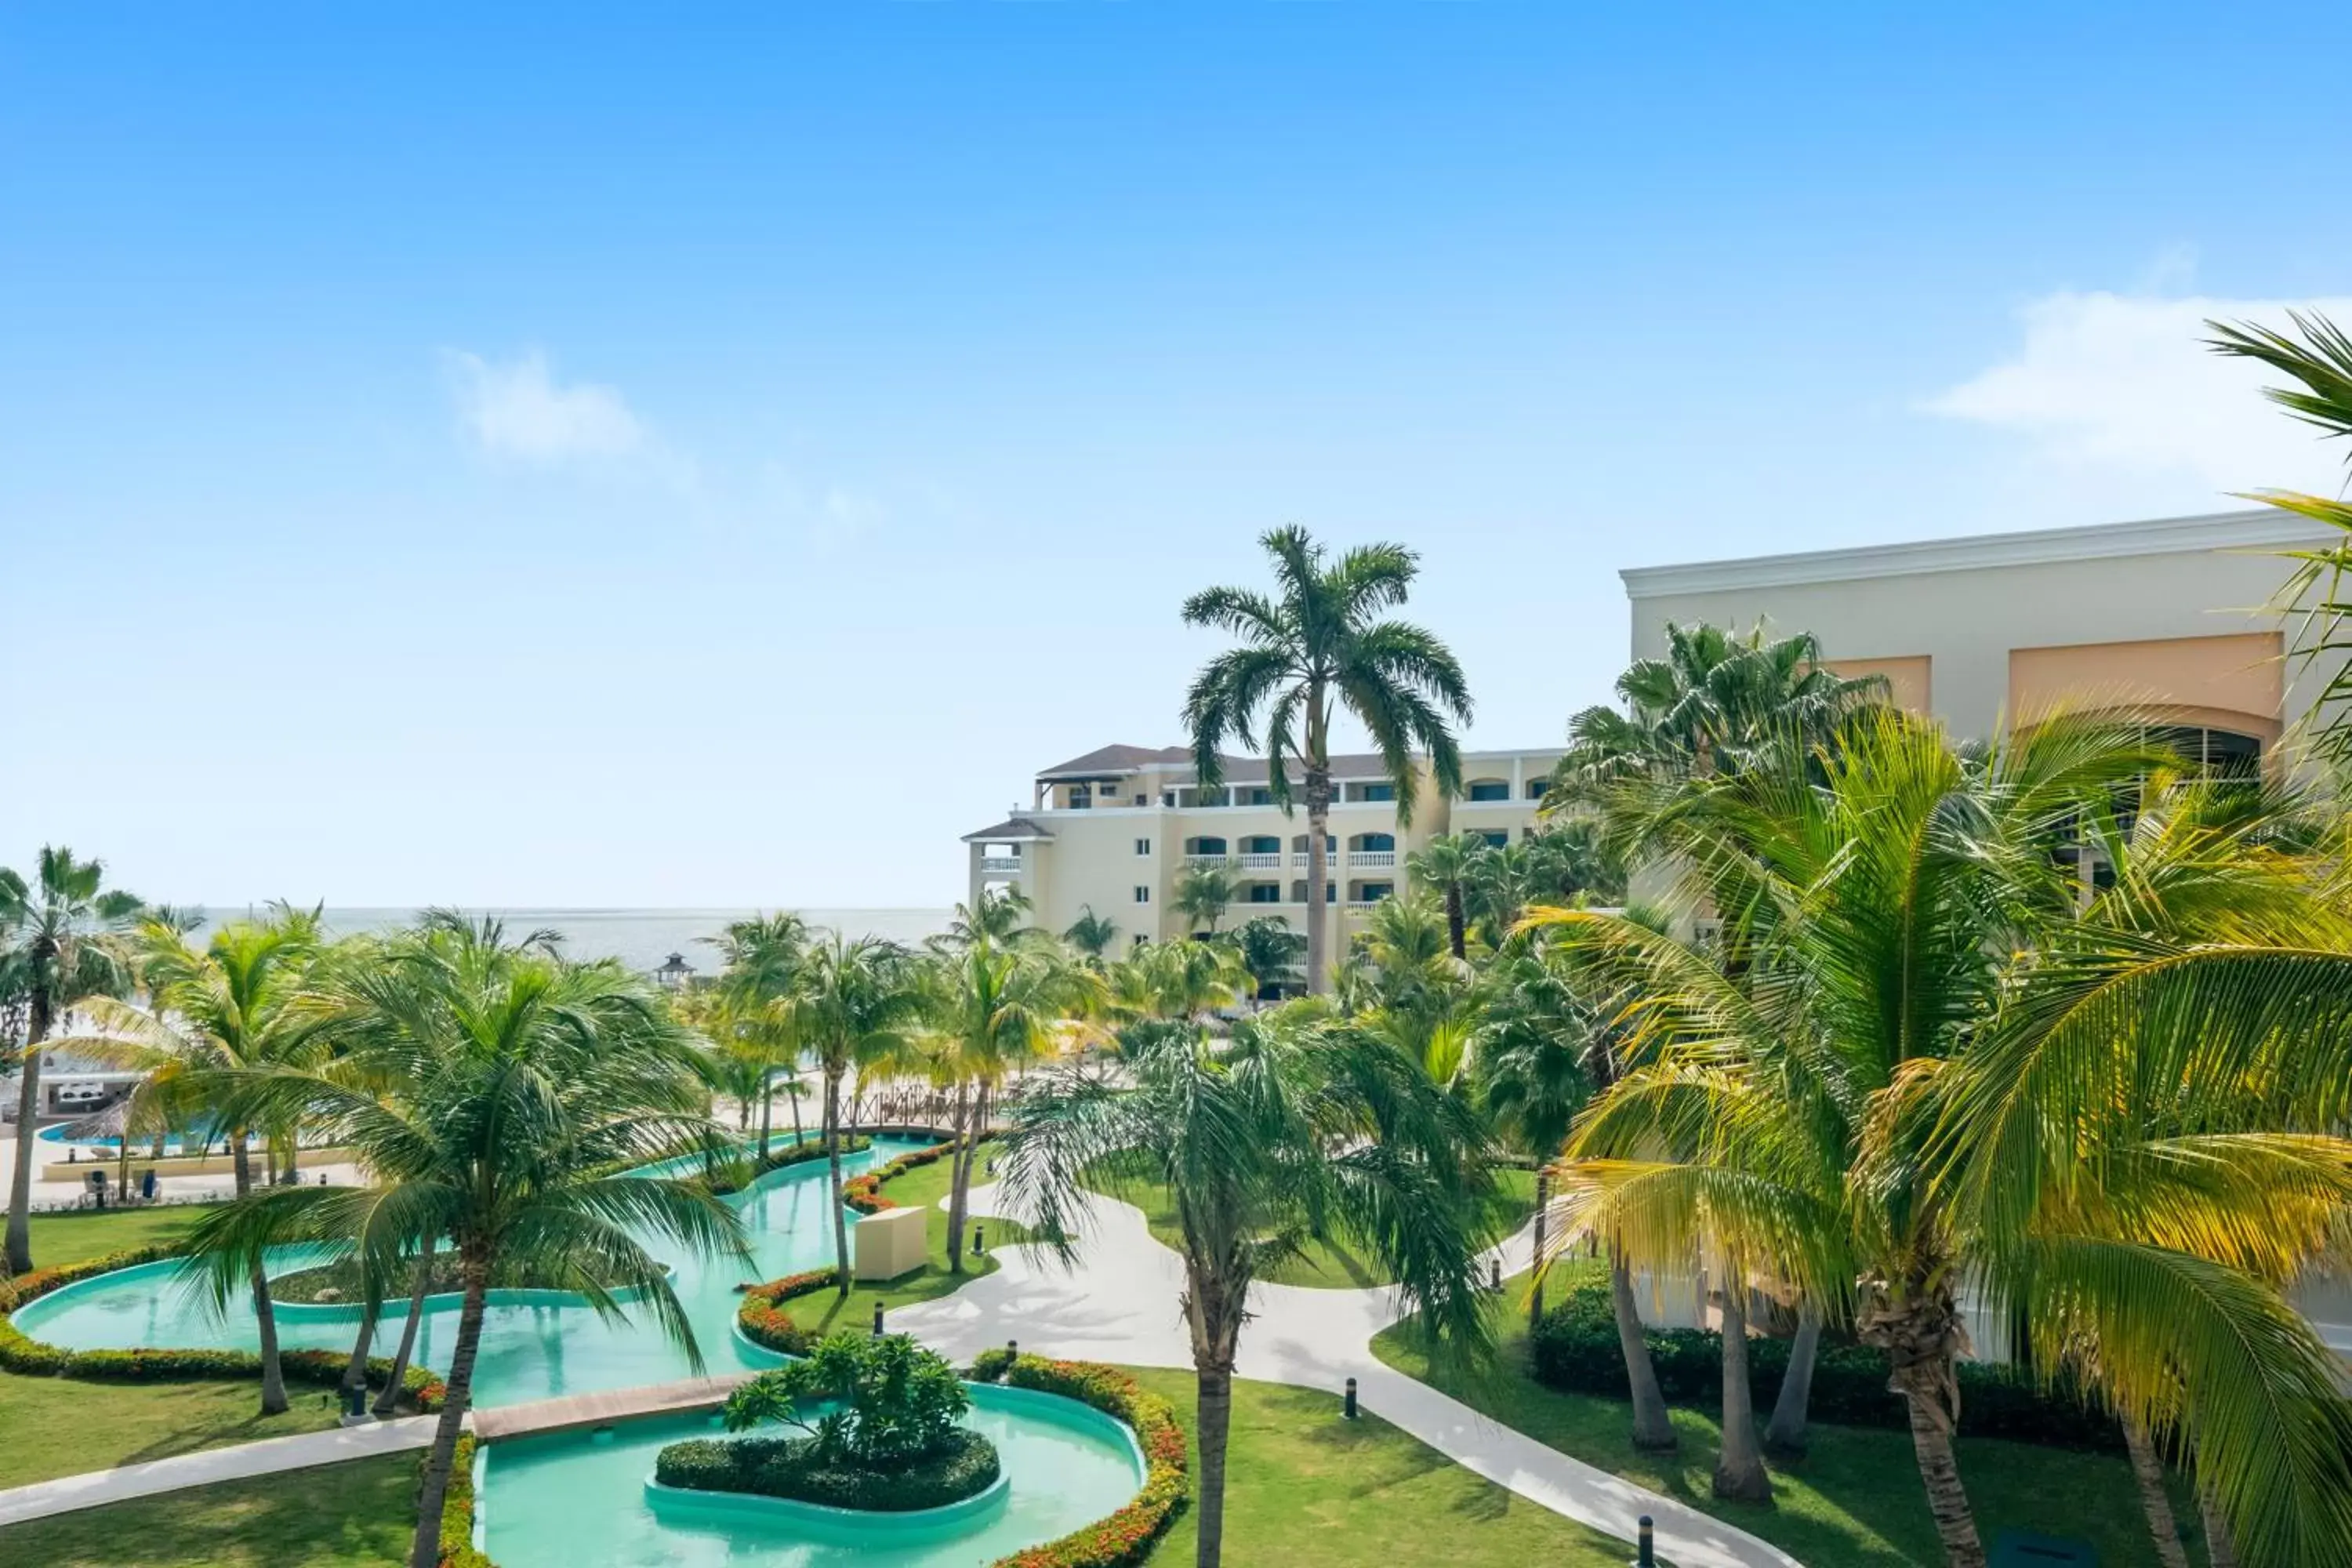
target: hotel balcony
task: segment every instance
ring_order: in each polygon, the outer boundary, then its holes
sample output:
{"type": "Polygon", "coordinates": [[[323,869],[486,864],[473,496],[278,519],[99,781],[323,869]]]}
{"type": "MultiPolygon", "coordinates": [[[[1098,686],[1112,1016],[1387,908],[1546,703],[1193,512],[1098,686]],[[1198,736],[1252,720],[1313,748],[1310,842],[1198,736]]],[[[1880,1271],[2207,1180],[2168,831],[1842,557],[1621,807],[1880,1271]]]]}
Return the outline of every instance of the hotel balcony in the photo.
{"type": "Polygon", "coordinates": [[[1382,868],[1394,867],[1397,862],[1397,852],[1391,850],[1352,850],[1348,853],[1347,863],[1349,868],[1382,868]]]}

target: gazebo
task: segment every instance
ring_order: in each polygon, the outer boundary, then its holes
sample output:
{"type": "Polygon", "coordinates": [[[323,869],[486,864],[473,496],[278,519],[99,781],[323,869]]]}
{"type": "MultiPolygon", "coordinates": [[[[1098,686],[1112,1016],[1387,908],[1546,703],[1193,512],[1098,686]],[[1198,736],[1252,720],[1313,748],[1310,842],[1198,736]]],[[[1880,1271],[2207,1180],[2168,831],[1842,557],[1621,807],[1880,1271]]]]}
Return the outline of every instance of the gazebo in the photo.
{"type": "Polygon", "coordinates": [[[676,990],[683,988],[695,972],[694,967],[686,962],[682,952],[673,952],[654,973],[656,980],[664,989],[676,990]]]}

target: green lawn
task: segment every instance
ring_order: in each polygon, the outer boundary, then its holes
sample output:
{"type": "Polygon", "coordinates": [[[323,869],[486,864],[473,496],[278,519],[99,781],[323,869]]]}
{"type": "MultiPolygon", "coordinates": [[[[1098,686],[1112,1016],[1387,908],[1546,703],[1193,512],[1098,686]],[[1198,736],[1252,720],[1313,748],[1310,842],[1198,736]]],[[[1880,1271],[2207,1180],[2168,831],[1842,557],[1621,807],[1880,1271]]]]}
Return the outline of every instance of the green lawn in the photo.
{"type": "Polygon", "coordinates": [[[29,1218],[31,1248],[37,1267],[55,1267],[143,1247],[176,1241],[212,1209],[202,1205],[180,1205],[124,1210],[82,1211],[53,1215],[35,1215],[29,1218]]]}
{"type": "MultiPolygon", "coordinates": [[[[1393,1283],[1386,1272],[1360,1244],[1342,1232],[1336,1232],[1321,1239],[1309,1239],[1298,1253],[1276,1264],[1264,1277],[1268,1283],[1311,1288],[1365,1289],[1393,1283]]],[[[1505,1167],[1496,1173],[1496,1188],[1486,1206],[1485,1224],[1489,1239],[1500,1239],[1524,1223],[1534,1208],[1534,1173],[1505,1167]]],[[[1181,1232],[1165,1187],[1158,1184],[1114,1184],[1107,1179],[1095,1183],[1097,1189],[1142,1209],[1151,1234],[1172,1249],[1181,1251],[1181,1232]]]]}
{"type": "Polygon", "coordinates": [[[0,1529],[0,1561],[54,1568],[376,1568],[404,1561],[414,1527],[418,1463],[414,1454],[357,1460],[290,1474],[206,1486],[0,1529]]]}
{"type": "MultiPolygon", "coordinates": [[[[1813,1568],[1883,1568],[1942,1560],[1906,1432],[1814,1425],[1807,1458],[1793,1466],[1772,1466],[1777,1500],[1769,1505],[1727,1504],[1713,1498],[1709,1488],[1720,1426],[1712,1413],[1677,1407],[1671,1413],[1681,1443],[1676,1453],[1658,1457],[1632,1447],[1628,1406],[1614,1400],[1559,1392],[1538,1384],[1527,1373],[1526,1281],[1512,1280],[1497,1370],[1470,1381],[1435,1373],[1398,1328],[1375,1338],[1374,1350],[1383,1362],[1442,1389],[1499,1422],[1584,1461],[1691,1504],[1779,1545],[1813,1568]]],[[[2004,1525],[2090,1541],[2105,1568],[2154,1563],[2154,1552],[2124,1458],[2003,1441],[1963,1438],[1958,1445],[1961,1473],[1988,1546],[2004,1525]]],[[[1556,1276],[1549,1295],[1563,1293],[1569,1284],[1556,1276]]]]}
{"type": "Polygon", "coordinates": [[[219,1380],[127,1384],[0,1374],[0,1428],[8,1437],[0,1447],[0,1488],[335,1426],[334,1391],[297,1384],[289,1387],[290,1409],[268,1419],[257,1415],[258,1383],[219,1380]]]}

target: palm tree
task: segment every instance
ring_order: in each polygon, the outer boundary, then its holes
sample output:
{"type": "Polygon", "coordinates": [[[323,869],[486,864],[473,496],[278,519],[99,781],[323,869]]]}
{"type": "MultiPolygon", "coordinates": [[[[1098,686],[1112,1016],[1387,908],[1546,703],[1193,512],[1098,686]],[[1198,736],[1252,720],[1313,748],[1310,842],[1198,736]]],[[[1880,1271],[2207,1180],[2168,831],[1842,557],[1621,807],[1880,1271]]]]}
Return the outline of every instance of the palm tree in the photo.
{"type": "Polygon", "coordinates": [[[1103,963],[1119,936],[1120,929],[1114,921],[1096,914],[1089,904],[1082,906],[1082,914],[1063,934],[1063,939],[1087,961],[1098,966],[1103,963]]]}
{"type": "MultiPolygon", "coordinates": [[[[238,921],[217,929],[202,951],[192,947],[183,931],[152,921],[140,931],[141,969],[151,996],[147,1008],[101,997],[83,1004],[98,1031],[63,1043],[79,1055],[146,1071],[137,1099],[161,1104],[205,1103],[215,1086],[239,1075],[302,1069],[323,1050],[317,1021],[305,1006],[306,973],[320,949],[319,914],[279,904],[261,921],[238,921]]],[[[274,1309],[261,1258],[256,1258],[247,1280],[257,1321],[262,1372],[261,1412],[268,1415],[287,1410],[274,1309]]],[[[255,1190],[249,1141],[254,1134],[291,1143],[301,1131],[299,1113],[270,1121],[226,1121],[236,1197],[246,1198],[255,1190]]]]}
{"type": "Polygon", "coordinates": [[[1455,726],[1468,723],[1472,707],[1466,682],[1452,652],[1430,632],[1410,623],[1376,618],[1406,599],[1419,565],[1414,552],[1391,543],[1359,547],[1327,565],[1325,551],[1302,529],[1286,526],[1261,539],[1275,566],[1275,594],[1220,586],[1196,593],[1182,607],[1187,624],[1227,630],[1244,643],[1209,661],[1190,688],[1184,713],[1201,785],[1214,788],[1223,777],[1221,748],[1229,735],[1255,750],[1262,719],[1271,797],[1287,815],[1294,804],[1290,765],[1298,765],[1308,820],[1307,983],[1311,994],[1328,991],[1328,915],[1318,893],[1326,886],[1332,721],[1343,706],[1369,732],[1392,786],[1399,825],[1409,825],[1418,792],[1417,750],[1424,753],[1436,788],[1449,797],[1462,789],[1455,726]]]}
{"type": "Polygon", "coordinates": [[[1580,1119],[1569,1146],[1571,1211],[1618,1234],[1639,1258],[1673,1267],[1702,1245],[1727,1258],[1726,1304],[1756,1282],[1807,1303],[1886,1352],[1948,1562],[1969,1568],[1985,1562],[1952,1446],[1961,1281],[1998,1320],[2025,1319],[2036,1365],[2070,1368],[2126,1419],[2181,1438],[2249,1557],[2267,1563],[2324,1563],[2352,1532],[2352,1472],[2328,1355],[2278,1289],[2336,1239],[2352,1146],[2338,1136],[2352,1084],[2352,928],[2331,885],[2333,853],[2295,856],[2239,790],[2174,784],[2137,722],[2060,719],[1966,758],[1928,724],[1885,709],[1850,718],[1833,746],[1685,782],[1665,843],[1726,915],[1721,939],[1704,948],[1612,915],[1538,910],[1528,917],[1633,995],[1631,1067],[1580,1119]],[[2091,900],[2053,851],[2086,821],[2116,868],[2116,886],[2091,900]]]}
{"type": "Polygon", "coordinates": [[[928,944],[935,951],[955,951],[979,942],[992,942],[1000,945],[1052,940],[1049,931],[1024,923],[1034,909],[1030,899],[1016,887],[984,889],[975,905],[956,904],[947,931],[931,939],[928,944]]]}
{"type": "Polygon", "coordinates": [[[18,1089],[18,1112],[5,1237],[6,1264],[11,1274],[32,1270],[29,1218],[41,1058],[58,1018],[67,1010],[92,997],[115,995],[127,989],[131,976],[118,941],[136,921],[142,906],[133,895],[104,887],[103,862],[78,860],[63,847],[43,847],[31,885],[17,872],[0,868],[0,991],[24,996],[26,1028],[18,1089]]]}
{"type": "Polygon", "coordinates": [[[1182,1226],[1186,1286],[1180,1305],[1189,1327],[1196,1380],[1200,1466],[1198,1565],[1221,1563],[1233,1373],[1251,1283],[1328,1220],[1343,1224],[1388,1265],[1425,1333],[1457,1355],[1476,1355],[1489,1343],[1477,1267],[1481,1133],[1463,1105],[1436,1091],[1414,1064],[1359,1036],[1245,1021],[1226,1057],[1213,1056],[1198,1028],[1168,1032],[1132,1059],[1133,1089],[1120,1092],[1066,1072],[1033,1089],[1014,1110],[999,1170],[1017,1212],[1036,1216],[1033,1235],[1067,1261],[1079,1252],[1090,1173],[1104,1173],[1122,1190],[1165,1189],[1182,1226]]]}
{"type": "Polygon", "coordinates": [[[1196,863],[1188,867],[1178,878],[1172,907],[1186,921],[1189,930],[1205,925],[1212,934],[1241,889],[1239,876],[1219,865],[1196,863]]]}
{"type": "MultiPolygon", "coordinates": [[[[802,1046],[792,1026],[792,1000],[805,968],[812,937],[810,928],[798,913],[781,911],[730,923],[714,942],[721,949],[723,966],[715,987],[726,1005],[727,1048],[759,1099],[761,1107],[760,1157],[765,1161],[771,1149],[774,1075],[778,1069],[796,1070],[802,1046]]],[[[795,1139],[799,1138],[795,1099],[795,1139]]]]}
{"type": "Polygon", "coordinates": [[[444,1237],[457,1257],[462,1300],[444,1405],[424,1472],[410,1568],[434,1568],[454,1450],[468,1409],[490,1279],[509,1270],[584,1295],[599,1312],[620,1315],[625,1289],[700,1364],[699,1349],[664,1267],[636,1238],[649,1232],[707,1254],[744,1251],[739,1218],[698,1180],[620,1173],[722,1137],[700,1113],[702,1092],[693,1072],[694,1042],[646,984],[613,963],[577,964],[506,942],[498,926],[436,913],[418,931],[386,945],[382,962],[339,973],[320,1025],[341,1056],[309,1073],[245,1067],[219,1076],[239,1117],[257,1122],[303,1114],[353,1151],[373,1184],[358,1188],[298,1187],[255,1194],[226,1206],[194,1228],[190,1268],[224,1300],[272,1245],[293,1240],[355,1240],[362,1269],[382,1279],[403,1275],[421,1245],[444,1237]]]}
{"type": "MultiPolygon", "coordinates": [[[[810,948],[801,981],[787,1004],[794,1033],[814,1053],[822,1076],[821,1125],[831,1180],[839,1294],[845,1298],[851,1289],[851,1263],[844,1205],[840,1146],[840,1089],[845,1075],[876,1060],[907,1057],[913,1029],[919,1024],[923,997],[913,983],[910,953],[893,943],[871,937],[852,942],[837,933],[810,948]]],[[[1006,908],[1002,900],[992,900],[980,912],[1006,908]]]]}
{"type": "Polygon", "coordinates": [[[1489,847],[1476,835],[1439,836],[1406,858],[1407,869],[1416,884],[1439,893],[1445,910],[1449,944],[1453,956],[1458,961],[1466,960],[1466,920],[1464,889],[1478,858],[1488,852],[1489,847]]]}
{"type": "Polygon", "coordinates": [[[1283,918],[1270,915],[1250,919],[1228,935],[1230,941],[1250,977],[1258,999],[1278,998],[1284,987],[1295,983],[1299,973],[1307,940],[1283,918]]]}
{"type": "Polygon", "coordinates": [[[1150,943],[1111,966],[1106,976],[1102,1005],[1116,1018],[1128,1021],[1147,1019],[1197,1020],[1235,1005],[1250,978],[1239,951],[1223,941],[1150,943]]]}

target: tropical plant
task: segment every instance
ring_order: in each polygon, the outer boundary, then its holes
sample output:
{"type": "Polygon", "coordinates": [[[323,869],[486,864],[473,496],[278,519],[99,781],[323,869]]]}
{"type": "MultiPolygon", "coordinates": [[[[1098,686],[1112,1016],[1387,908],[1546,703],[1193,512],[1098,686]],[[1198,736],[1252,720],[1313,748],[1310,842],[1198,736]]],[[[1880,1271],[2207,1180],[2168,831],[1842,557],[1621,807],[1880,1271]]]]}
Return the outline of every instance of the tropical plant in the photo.
{"type": "Polygon", "coordinates": [[[1106,976],[1105,1007],[1116,1018],[1130,1022],[1144,1019],[1192,1020],[1229,1008],[1238,1002],[1250,979],[1240,952],[1223,941],[1147,943],[1110,967],[1106,976]]]}
{"type": "Polygon", "coordinates": [[[2177,783],[2136,721],[2060,718],[1965,757],[1927,723],[1883,708],[1849,718],[1832,744],[1684,782],[1659,836],[1725,916],[1720,940],[1702,946],[1605,913],[1537,910],[1528,920],[1624,988],[1630,1068],[1580,1120],[1569,1146],[1570,1213],[1616,1234],[1637,1259],[1675,1268],[1702,1248],[1725,1261],[1726,1337],[1751,1284],[1803,1302],[1882,1351],[1908,1408],[1918,1468],[1950,1563],[1985,1562],[1951,1442],[1963,1287],[1995,1322],[2022,1318],[2035,1368],[2075,1376],[2124,1418],[2180,1446],[2252,1561],[2340,1563],[2352,1535],[2352,1447],[2327,1350],[2284,1301],[2279,1286],[2340,1243],[2352,1146],[2336,1134],[2352,1106],[2352,933],[2331,882],[2333,856],[2297,857],[2242,788],[2177,783]],[[2115,887],[2092,897],[2055,851],[2087,822],[2116,867],[2115,887]]]}
{"type": "Polygon", "coordinates": [[[1490,850],[1483,838],[1471,834],[1435,837],[1421,849],[1407,855],[1406,867],[1414,883],[1437,893],[1444,909],[1450,950],[1455,961],[1466,961],[1467,918],[1465,905],[1465,888],[1477,860],[1490,850]]]}
{"type": "MultiPolygon", "coordinates": [[[[727,1034],[721,1045],[733,1065],[734,1088],[752,1089],[761,1106],[759,1150],[762,1161],[770,1156],[776,1073],[796,1069],[803,1046],[793,1026],[792,1000],[806,967],[812,934],[803,918],[788,910],[731,922],[716,941],[724,960],[715,990],[723,1003],[719,1022],[727,1034]]],[[[794,1097],[795,1137],[799,1136],[797,1102],[794,1097]]]]}
{"type": "MultiPolygon", "coordinates": [[[[1195,594],[1182,606],[1186,623],[1232,632],[1244,645],[1219,655],[1202,669],[1189,691],[1184,714],[1201,785],[1213,788],[1223,777],[1220,748],[1229,736],[1255,750],[1262,721],[1271,799],[1288,815],[1295,801],[1290,766],[1297,765],[1307,815],[1307,885],[1317,890],[1327,886],[1331,725],[1342,707],[1368,731],[1393,789],[1398,822],[1409,825],[1418,794],[1417,750],[1424,754],[1436,788],[1449,797],[1462,789],[1456,726],[1469,721],[1472,701],[1459,664],[1445,645],[1423,627],[1380,616],[1405,600],[1419,566],[1414,552],[1391,543],[1358,547],[1328,564],[1325,551],[1302,528],[1273,530],[1260,541],[1275,565],[1275,593],[1219,586],[1195,594]]],[[[1328,991],[1328,909],[1310,899],[1307,913],[1308,990],[1328,991]]]]}
{"type": "Polygon", "coordinates": [[[906,1335],[869,1336],[844,1331],[826,1336],[803,1359],[761,1373],[730,1393],[722,1409],[722,1423],[729,1432],[741,1432],[772,1422],[793,1426],[808,1435],[817,1456],[877,1470],[898,1467],[939,1451],[960,1429],[959,1421],[971,1404],[962,1381],[946,1360],[906,1335]]]}
{"type": "MultiPolygon", "coordinates": [[[[837,933],[810,949],[801,980],[789,1001],[789,1017],[795,1035],[814,1055],[822,1079],[821,1132],[825,1143],[831,1188],[839,1295],[848,1296],[852,1279],[840,1155],[842,1080],[872,1062],[907,1057],[912,1032],[920,1023],[923,997],[914,983],[911,954],[897,944],[871,937],[852,942],[837,933]]],[[[982,913],[1010,908],[998,900],[982,905],[982,913]]]]}
{"type": "Polygon", "coordinates": [[[1082,906],[1081,915],[1063,934],[1063,939],[1086,960],[1097,965],[1104,962],[1118,940],[1121,930],[1115,921],[1096,914],[1089,904],[1082,906]]]}
{"type": "Polygon", "coordinates": [[[41,1061],[51,1032],[65,1011],[89,998],[120,994],[131,979],[120,943],[142,910],[135,896],[105,887],[103,862],[77,860],[65,847],[43,847],[31,884],[16,871],[0,868],[0,993],[24,998],[25,1042],[19,1061],[18,1111],[5,1237],[6,1265],[12,1274],[32,1271],[29,1221],[41,1061]]]}
{"type": "Polygon", "coordinates": [[[1227,938],[1248,974],[1258,999],[1275,999],[1299,978],[1307,939],[1280,916],[1267,915],[1249,919],[1229,934],[1227,938]]]}
{"type": "MultiPolygon", "coordinates": [[[[316,1018],[305,1006],[306,974],[321,944],[318,912],[279,904],[263,921],[234,922],[218,929],[200,951],[173,925],[152,921],[141,930],[139,967],[151,998],[145,1008],[110,998],[91,998],[81,1005],[96,1031],[60,1041],[62,1047],[88,1058],[145,1072],[133,1100],[181,1106],[208,1102],[211,1085],[235,1075],[302,1070],[324,1050],[316,1018]]],[[[247,1280],[255,1313],[262,1370],[261,1413],[271,1415],[289,1408],[279,1358],[276,1318],[263,1260],[256,1257],[247,1280]]],[[[250,1145],[255,1133],[292,1144],[301,1129],[299,1107],[261,1123],[225,1117],[236,1197],[246,1198],[254,1191],[250,1145]]],[[[364,1346],[356,1359],[364,1369],[364,1346]]]]}
{"type": "Polygon", "coordinates": [[[930,939],[928,944],[933,951],[955,951],[982,942],[1003,945],[1053,941],[1050,932],[1025,922],[1034,910],[1032,900],[1016,887],[984,888],[973,905],[956,904],[946,931],[930,939]]]}
{"type": "Polygon", "coordinates": [[[1177,878],[1171,906],[1185,921],[1190,931],[1204,926],[1213,934],[1242,888],[1239,876],[1221,865],[1197,862],[1188,866],[1177,878]]]}
{"type": "Polygon", "coordinates": [[[999,1170],[1016,1211],[1035,1216],[1032,1235],[1068,1261],[1079,1252],[1090,1184],[1107,1180],[1120,1191],[1164,1190],[1182,1229],[1183,1297],[1196,1376],[1200,1456],[1198,1564],[1213,1568],[1221,1562],[1233,1371],[1251,1283],[1327,1224],[1341,1224],[1388,1267],[1423,1331],[1454,1355],[1475,1356],[1489,1343],[1479,1279],[1477,1205],[1485,1181],[1483,1132],[1462,1103],[1436,1090],[1415,1063],[1358,1034],[1290,1026],[1279,1011],[1237,1024],[1229,1052],[1213,1055],[1198,1028],[1166,1032],[1129,1058],[1133,1089],[1124,1092],[1063,1072],[1033,1088],[1013,1111],[999,1170]]]}
{"type": "Polygon", "coordinates": [[[436,912],[417,930],[383,945],[382,961],[338,972],[320,1016],[337,1058],[307,1073],[253,1067],[220,1072],[215,1085],[236,1121],[259,1123],[301,1115],[353,1154],[370,1184],[356,1187],[292,1187],[250,1195],[209,1215],[192,1231],[194,1268],[219,1301],[243,1284],[268,1246],[292,1241],[347,1242],[376,1279],[403,1277],[419,1246],[439,1237],[456,1253],[463,1291],[442,1412],[424,1472],[410,1568],[434,1568],[456,1447],[469,1404],[491,1275],[510,1267],[583,1295],[600,1314],[621,1315],[624,1291],[699,1364],[699,1349],[665,1268],[637,1237],[666,1237],[702,1254],[743,1253],[739,1217],[696,1179],[625,1173],[631,1168],[711,1145],[724,1135],[701,1115],[702,1091],[693,1071],[694,1043],[648,984],[611,963],[574,963],[506,940],[499,925],[436,912]]]}

